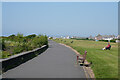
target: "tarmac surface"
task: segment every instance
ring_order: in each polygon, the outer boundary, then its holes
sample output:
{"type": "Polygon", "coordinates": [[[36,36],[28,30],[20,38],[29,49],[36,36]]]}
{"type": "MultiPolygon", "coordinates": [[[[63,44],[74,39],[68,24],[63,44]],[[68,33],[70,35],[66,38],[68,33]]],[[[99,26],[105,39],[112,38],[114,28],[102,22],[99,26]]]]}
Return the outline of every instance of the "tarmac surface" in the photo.
{"type": "Polygon", "coordinates": [[[15,68],[11,69],[4,73],[3,73],[2,77],[5,78],[86,78],[85,73],[82,66],[77,65],[76,58],[76,53],[69,48],[59,44],[60,43],[57,43],[53,41],[49,40],[49,47],[46,51],[34,58],[22,64],[15,68]]]}

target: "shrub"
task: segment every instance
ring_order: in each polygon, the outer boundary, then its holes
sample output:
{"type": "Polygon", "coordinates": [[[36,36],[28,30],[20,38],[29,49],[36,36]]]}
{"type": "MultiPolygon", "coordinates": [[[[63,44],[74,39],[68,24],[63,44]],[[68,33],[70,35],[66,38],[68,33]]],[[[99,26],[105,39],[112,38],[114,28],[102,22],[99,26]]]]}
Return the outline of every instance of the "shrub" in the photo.
{"type": "Polygon", "coordinates": [[[0,50],[2,50],[2,39],[0,37],[0,50]]]}
{"type": "Polygon", "coordinates": [[[80,40],[92,40],[94,39],[82,38],[73,38],[71,39],[80,40]]]}
{"type": "Polygon", "coordinates": [[[47,37],[43,36],[39,36],[41,37],[35,37],[33,40],[34,46],[41,47],[43,45],[47,45],[48,44],[47,37]]]}
{"type": "Polygon", "coordinates": [[[22,38],[23,36],[23,34],[18,33],[17,36],[18,38],[22,38]]]}
{"type": "Polygon", "coordinates": [[[26,36],[26,38],[32,39],[32,38],[36,37],[36,34],[34,34],[26,36]]]}
{"type": "Polygon", "coordinates": [[[13,34],[8,37],[13,39],[15,36],[14,34],[13,34]]]}
{"type": "Polygon", "coordinates": [[[73,43],[73,41],[70,42],[73,43]]]}
{"type": "MultiPolygon", "coordinates": [[[[108,40],[100,40],[98,41],[108,42],[108,40]]],[[[110,42],[116,42],[116,40],[110,40],[110,42]]]]}
{"type": "Polygon", "coordinates": [[[7,57],[7,55],[5,54],[9,53],[14,54],[12,55],[17,54],[21,52],[30,50],[34,49],[38,47],[40,47],[44,45],[48,45],[48,39],[46,35],[44,36],[45,35],[40,35],[38,36],[34,34],[26,36],[23,36],[23,34],[19,34],[18,32],[17,36],[13,35],[11,35],[8,37],[3,37],[0,39],[0,43],[1,47],[0,45],[0,50],[3,51],[3,53],[3,57],[7,57]],[[8,51],[6,52],[5,53],[4,51],[8,51]]]}
{"type": "MultiPolygon", "coordinates": [[[[2,39],[2,46],[1,46],[2,48],[0,48],[1,49],[4,51],[5,49],[6,48],[4,39],[2,39]]],[[[0,41],[1,42],[1,41],[0,41]]],[[[1,45],[1,44],[0,45],[1,45]]]]}
{"type": "Polygon", "coordinates": [[[110,40],[110,42],[116,42],[116,40],[110,40]]]}
{"type": "Polygon", "coordinates": [[[98,41],[108,42],[108,40],[100,40],[98,41]]]}
{"type": "Polygon", "coordinates": [[[53,37],[48,38],[51,39],[53,39],[53,37]]]}
{"type": "Polygon", "coordinates": [[[2,51],[0,49],[0,59],[2,59],[2,51]]]}
{"type": "Polygon", "coordinates": [[[6,58],[11,55],[10,53],[6,51],[2,51],[1,54],[2,54],[2,58],[6,58]]]}
{"type": "Polygon", "coordinates": [[[24,50],[23,47],[15,47],[13,50],[13,54],[17,54],[23,51],[24,50]]]}

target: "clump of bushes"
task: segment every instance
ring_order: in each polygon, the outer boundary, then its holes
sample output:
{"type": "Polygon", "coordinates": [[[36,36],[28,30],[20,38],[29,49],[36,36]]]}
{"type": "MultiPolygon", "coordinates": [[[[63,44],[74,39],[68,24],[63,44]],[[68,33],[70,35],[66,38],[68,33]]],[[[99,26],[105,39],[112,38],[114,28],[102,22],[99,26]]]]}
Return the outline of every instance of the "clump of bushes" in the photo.
{"type": "Polygon", "coordinates": [[[73,41],[70,42],[73,43],[73,41]]]}
{"type": "Polygon", "coordinates": [[[7,51],[3,51],[2,50],[1,55],[2,53],[1,58],[7,58],[12,55],[7,51]]]}
{"type": "Polygon", "coordinates": [[[116,42],[116,40],[110,40],[110,42],[116,42]]]}
{"type": "Polygon", "coordinates": [[[5,50],[5,43],[4,39],[1,38],[0,41],[0,50],[5,50]]]}
{"type": "Polygon", "coordinates": [[[93,41],[93,39],[85,38],[72,38],[70,39],[81,40],[89,40],[93,41]]]}
{"type": "Polygon", "coordinates": [[[98,41],[108,42],[108,40],[100,40],[98,41]]]}
{"type": "MultiPolygon", "coordinates": [[[[100,40],[98,41],[109,42],[108,40],[107,40],[100,40]]],[[[110,40],[110,42],[114,42],[115,44],[116,40],[110,40]]]]}
{"type": "Polygon", "coordinates": [[[24,51],[32,50],[36,48],[40,47],[44,45],[48,45],[48,39],[46,35],[38,35],[34,34],[26,36],[22,36],[24,35],[19,33],[16,35],[14,35],[14,34],[7,37],[0,37],[0,52],[1,50],[0,55],[3,57],[0,57],[1,58],[6,58],[12,55],[14,55],[24,51]]]}
{"type": "Polygon", "coordinates": [[[47,36],[42,36],[38,37],[35,37],[33,40],[33,42],[34,46],[41,47],[43,45],[49,44],[48,43],[47,36]]]}

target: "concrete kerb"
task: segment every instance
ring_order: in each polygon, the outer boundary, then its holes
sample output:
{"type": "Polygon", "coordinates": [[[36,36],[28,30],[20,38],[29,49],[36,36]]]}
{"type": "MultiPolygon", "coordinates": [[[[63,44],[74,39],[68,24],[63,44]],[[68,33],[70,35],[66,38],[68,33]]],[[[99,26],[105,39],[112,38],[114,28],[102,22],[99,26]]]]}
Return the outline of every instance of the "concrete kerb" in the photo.
{"type": "Polygon", "coordinates": [[[30,51],[24,52],[17,54],[5,59],[0,59],[0,64],[2,65],[2,69],[1,67],[2,70],[2,73],[6,72],[8,70],[18,66],[23,63],[35,57],[45,51],[48,47],[48,45],[43,45],[42,47],[38,48],[35,49],[30,51]]]}
{"type": "MultiPolygon", "coordinates": [[[[84,71],[86,76],[86,78],[90,78],[94,80],[95,80],[95,76],[92,69],[90,68],[92,67],[87,67],[83,66],[84,71]]],[[[69,48],[75,52],[77,56],[79,54],[80,53],[76,51],[76,50],[69,46],[61,43],[58,43],[65,46],[69,48]]],[[[87,63],[87,60],[86,61],[87,63]]]]}

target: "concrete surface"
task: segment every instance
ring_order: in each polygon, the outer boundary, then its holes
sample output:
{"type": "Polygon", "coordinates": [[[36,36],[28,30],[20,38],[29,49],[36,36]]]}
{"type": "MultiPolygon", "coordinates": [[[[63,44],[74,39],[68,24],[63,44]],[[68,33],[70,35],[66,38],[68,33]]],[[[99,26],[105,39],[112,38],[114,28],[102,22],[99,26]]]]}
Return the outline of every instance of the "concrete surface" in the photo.
{"type": "Polygon", "coordinates": [[[83,68],[83,67],[80,66],[76,64],[76,53],[71,50],[71,49],[57,43],[53,41],[49,40],[49,48],[44,52],[38,56],[28,61],[13,69],[9,70],[2,75],[3,78],[86,78],[85,75],[83,68]]]}

